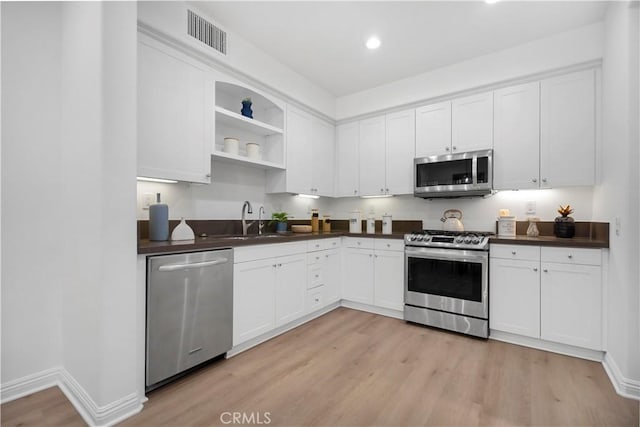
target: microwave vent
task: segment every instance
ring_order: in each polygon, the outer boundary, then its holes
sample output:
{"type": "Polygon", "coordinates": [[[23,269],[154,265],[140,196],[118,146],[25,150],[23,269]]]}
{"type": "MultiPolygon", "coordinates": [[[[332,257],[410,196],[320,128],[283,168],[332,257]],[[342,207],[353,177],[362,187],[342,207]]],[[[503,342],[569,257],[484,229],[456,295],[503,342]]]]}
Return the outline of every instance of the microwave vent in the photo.
{"type": "Polygon", "coordinates": [[[227,53],[227,33],[190,10],[187,10],[188,14],[188,34],[226,56],[227,53]]]}

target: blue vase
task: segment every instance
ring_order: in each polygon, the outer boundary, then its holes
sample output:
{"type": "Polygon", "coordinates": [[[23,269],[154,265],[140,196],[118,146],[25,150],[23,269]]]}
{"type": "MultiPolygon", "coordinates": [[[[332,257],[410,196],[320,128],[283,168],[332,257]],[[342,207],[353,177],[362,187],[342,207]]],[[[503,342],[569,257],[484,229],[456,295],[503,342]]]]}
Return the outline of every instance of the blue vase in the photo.
{"type": "Polygon", "coordinates": [[[253,113],[251,107],[252,103],[247,101],[242,101],[242,105],[243,107],[241,111],[241,114],[246,117],[251,118],[253,118],[252,113],[253,113]]]}
{"type": "Polygon", "coordinates": [[[287,232],[287,222],[277,222],[276,225],[276,232],[280,233],[284,233],[287,232]]]}

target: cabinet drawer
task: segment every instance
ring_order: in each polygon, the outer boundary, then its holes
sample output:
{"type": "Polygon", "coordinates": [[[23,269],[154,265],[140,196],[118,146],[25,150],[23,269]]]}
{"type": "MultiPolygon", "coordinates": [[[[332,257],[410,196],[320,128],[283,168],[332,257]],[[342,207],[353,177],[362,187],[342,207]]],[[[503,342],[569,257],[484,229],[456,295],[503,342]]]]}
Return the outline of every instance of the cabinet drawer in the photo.
{"type": "Polygon", "coordinates": [[[312,312],[321,308],[325,305],[326,295],[325,286],[321,286],[307,291],[306,304],[305,308],[307,312],[312,312]]]}
{"type": "Polygon", "coordinates": [[[490,244],[490,258],[497,258],[508,259],[523,260],[540,261],[540,247],[536,246],[514,245],[490,244]]]}
{"type": "Polygon", "coordinates": [[[307,242],[307,251],[310,252],[331,249],[338,248],[340,245],[340,238],[332,238],[328,239],[323,239],[311,240],[307,242]]]}
{"type": "Polygon", "coordinates": [[[307,289],[311,289],[315,288],[324,284],[323,271],[323,267],[320,265],[315,265],[308,268],[308,272],[307,289]]]}
{"type": "Polygon", "coordinates": [[[239,247],[234,249],[234,264],[262,259],[273,258],[297,254],[303,254],[307,252],[307,247],[306,242],[293,242],[289,243],[265,244],[239,247]]]}
{"type": "Polygon", "coordinates": [[[396,239],[374,239],[374,246],[375,250],[385,250],[400,251],[404,251],[404,240],[396,239]]]}
{"type": "Polygon", "coordinates": [[[370,249],[374,249],[374,244],[375,239],[371,238],[364,238],[346,237],[345,240],[345,246],[351,248],[370,249]]]}
{"type": "Polygon", "coordinates": [[[321,264],[323,259],[324,259],[324,252],[322,251],[315,251],[317,252],[312,252],[307,254],[307,263],[309,266],[319,264],[321,264]]]}
{"type": "Polygon", "coordinates": [[[541,247],[541,260],[544,262],[548,262],[585,265],[601,265],[601,250],[597,249],[571,248],[567,247],[541,247]]]}

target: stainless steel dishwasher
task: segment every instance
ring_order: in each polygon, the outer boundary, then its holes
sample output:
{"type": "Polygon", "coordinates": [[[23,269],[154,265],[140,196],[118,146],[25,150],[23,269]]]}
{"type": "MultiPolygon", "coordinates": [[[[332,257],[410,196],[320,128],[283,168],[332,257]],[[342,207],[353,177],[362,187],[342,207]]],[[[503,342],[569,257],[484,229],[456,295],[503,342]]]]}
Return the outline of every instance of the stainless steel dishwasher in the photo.
{"type": "Polygon", "coordinates": [[[233,297],[233,249],[149,257],[147,267],[146,358],[146,388],[149,390],[165,383],[167,379],[188,369],[227,352],[232,347],[233,297]]]}

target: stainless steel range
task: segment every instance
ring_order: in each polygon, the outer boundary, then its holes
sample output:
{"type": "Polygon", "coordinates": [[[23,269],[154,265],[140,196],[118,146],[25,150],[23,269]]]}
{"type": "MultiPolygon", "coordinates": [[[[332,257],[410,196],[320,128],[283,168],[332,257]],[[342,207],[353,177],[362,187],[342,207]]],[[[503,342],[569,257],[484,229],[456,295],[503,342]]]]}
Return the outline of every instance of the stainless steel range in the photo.
{"type": "Polygon", "coordinates": [[[494,233],[478,232],[452,232],[426,230],[405,235],[405,297],[404,320],[459,332],[484,338],[488,338],[488,263],[489,237],[494,233]]]}

